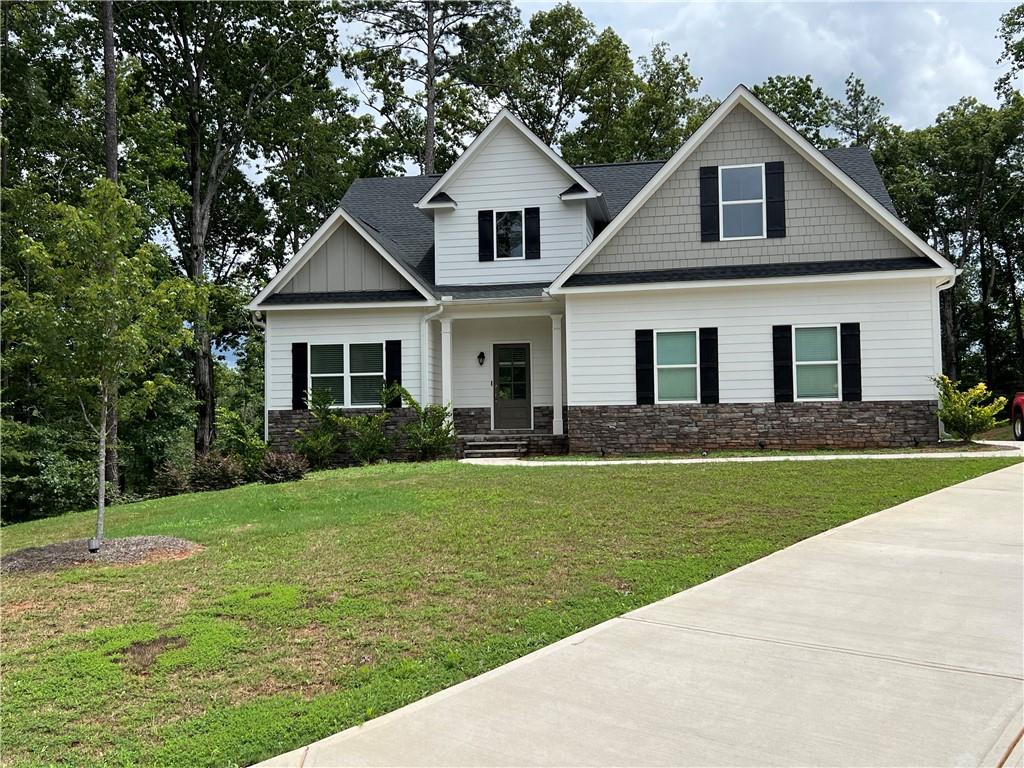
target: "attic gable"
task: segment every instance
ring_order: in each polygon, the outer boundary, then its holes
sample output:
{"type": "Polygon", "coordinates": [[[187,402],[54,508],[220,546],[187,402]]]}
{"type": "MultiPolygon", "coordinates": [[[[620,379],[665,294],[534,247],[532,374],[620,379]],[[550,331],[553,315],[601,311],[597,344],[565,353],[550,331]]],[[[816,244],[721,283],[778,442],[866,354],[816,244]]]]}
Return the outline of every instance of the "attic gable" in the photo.
{"type": "Polygon", "coordinates": [[[469,168],[474,165],[477,158],[484,159],[491,144],[497,140],[501,143],[520,142],[533,147],[548,162],[566,176],[566,188],[579,187],[573,194],[578,199],[599,198],[602,194],[539,138],[520,120],[504,108],[486,127],[448,170],[417,203],[417,207],[424,209],[439,208],[453,208],[458,206],[458,196],[449,194],[457,179],[464,176],[469,168]]]}

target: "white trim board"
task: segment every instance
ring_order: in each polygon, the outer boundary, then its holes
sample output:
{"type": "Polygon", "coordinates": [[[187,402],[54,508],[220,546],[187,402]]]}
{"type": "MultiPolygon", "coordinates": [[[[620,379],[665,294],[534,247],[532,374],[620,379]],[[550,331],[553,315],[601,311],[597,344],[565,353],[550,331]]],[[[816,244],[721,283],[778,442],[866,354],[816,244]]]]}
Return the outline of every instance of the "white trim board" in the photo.
{"type": "MultiPolygon", "coordinates": [[[[415,275],[380,245],[353,216],[339,206],[321,226],[301,247],[246,308],[253,311],[275,310],[285,308],[280,305],[262,306],[262,302],[271,295],[285,282],[287,278],[302,267],[334,233],[342,223],[347,223],[392,267],[429,302],[434,303],[434,297],[425,287],[419,277],[415,275]]],[[[316,305],[321,308],[337,306],[369,306],[356,304],[324,305],[316,305]]],[[[310,308],[296,304],[294,308],[310,308]]]]}
{"type": "Polygon", "coordinates": [[[737,106],[746,107],[817,170],[834,183],[910,249],[931,259],[946,276],[955,276],[955,267],[876,200],[796,131],[770,110],[743,85],[738,85],[712,114],[593,241],[573,260],[551,284],[549,291],[560,293],[567,279],[587,265],[682,165],[698,147],[737,106]]]}
{"type": "Polygon", "coordinates": [[[587,191],[575,199],[598,198],[603,194],[588,182],[571,166],[549,146],[542,141],[518,118],[507,109],[502,109],[452,165],[437,181],[423,197],[415,204],[417,208],[426,209],[444,207],[452,207],[451,203],[432,204],[430,200],[459,176],[473,157],[485,147],[501,125],[508,123],[524,136],[573,181],[583,187],[587,191]]]}

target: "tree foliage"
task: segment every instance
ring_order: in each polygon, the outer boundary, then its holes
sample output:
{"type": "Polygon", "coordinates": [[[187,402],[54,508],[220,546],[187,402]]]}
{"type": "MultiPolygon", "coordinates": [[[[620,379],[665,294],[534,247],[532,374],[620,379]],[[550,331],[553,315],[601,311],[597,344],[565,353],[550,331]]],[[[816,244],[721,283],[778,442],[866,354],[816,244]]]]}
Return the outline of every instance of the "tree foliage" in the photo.
{"type": "Polygon", "coordinates": [[[751,88],[756,96],[819,149],[838,146],[838,139],[825,135],[832,126],[838,102],[827,95],[821,87],[815,85],[812,76],[779,75],[770,77],[764,82],[751,88]]]}

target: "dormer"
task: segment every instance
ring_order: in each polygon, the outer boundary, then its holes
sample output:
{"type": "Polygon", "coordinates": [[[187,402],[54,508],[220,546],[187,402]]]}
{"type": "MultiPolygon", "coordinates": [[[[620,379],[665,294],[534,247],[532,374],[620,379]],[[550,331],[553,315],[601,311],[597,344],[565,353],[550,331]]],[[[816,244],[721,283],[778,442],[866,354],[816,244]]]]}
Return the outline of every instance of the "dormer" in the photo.
{"type": "Polygon", "coordinates": [[[434,217],[434,278],[437,286],[548,283],[558,274],[589,244],[595,225],[609,219],[602,193],[543,142],[524,124],[507,110],[502,110],[457,160],[416,203],[418,208],[434,217]]]}

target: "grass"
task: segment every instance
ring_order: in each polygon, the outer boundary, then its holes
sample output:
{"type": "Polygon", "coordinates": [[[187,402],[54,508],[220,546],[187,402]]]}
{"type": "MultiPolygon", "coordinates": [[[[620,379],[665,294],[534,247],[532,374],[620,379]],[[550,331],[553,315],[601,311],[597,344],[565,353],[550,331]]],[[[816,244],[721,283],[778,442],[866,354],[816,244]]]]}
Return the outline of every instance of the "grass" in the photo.
{"type": "Polygon", "coordinates": [[[1000,425],[978,436],[979,439],[990,440],[1001,440],[1010,441],[1014,440],[1011,423],[1007,420],[1006,423],[1000,425]]]}
{"type": "MultiPolygon", "coordinates": [[[[5,576],[2,583],[3,765],[197,766],[250,764],[366,720],[530,652],[568,634],[725,572],[813,534],[916,496],[1015,463],[1009,457],[912,461],[638,466],[610,467],[599,475],[555,467],[536,473],[452,463],[393,465],[318,473],[301,482],[175,497],[112,508],[108,513],[108,535],[167,534],[196,540],[205,548],[191,558],[132,567],[89,566],[57,573],[5,576]]],[[[3,528],[2,551],[88,535],[93,515],[81,513],[3,528]]]]}
{"type": "Polygon", "coordinates": [[[815,455],[836,455],[926,453],[993,451],[1000,451],[1001,447],[972,442],[966,442],[949,440],[927,446],[903,448],[823,449],[784,450],[778,449],[719,450],[679,452],[637,453],[609,454],[605,455],[589,454],[566,454],[558,455],[530,456],[525,460],[534,461],[594,461],[632,459],[683,459],[749,457],[764,456],[769,457],[815,455]]]}

